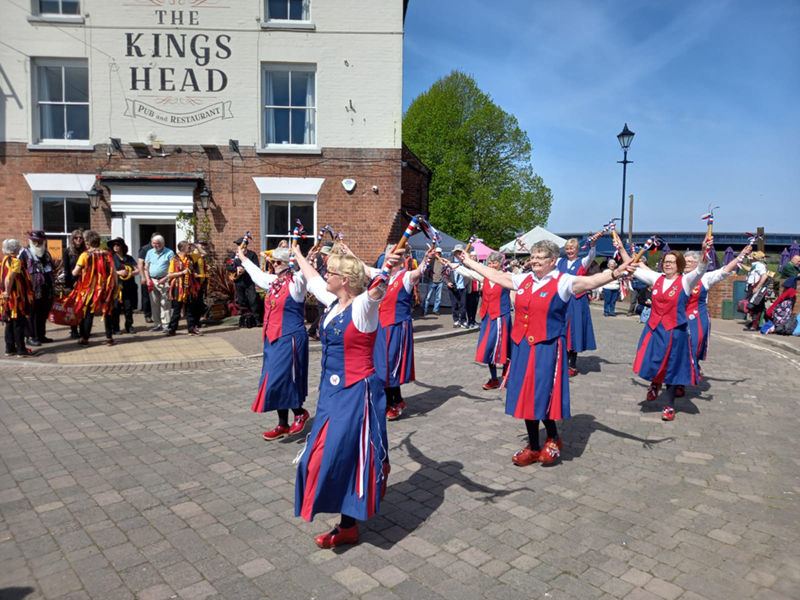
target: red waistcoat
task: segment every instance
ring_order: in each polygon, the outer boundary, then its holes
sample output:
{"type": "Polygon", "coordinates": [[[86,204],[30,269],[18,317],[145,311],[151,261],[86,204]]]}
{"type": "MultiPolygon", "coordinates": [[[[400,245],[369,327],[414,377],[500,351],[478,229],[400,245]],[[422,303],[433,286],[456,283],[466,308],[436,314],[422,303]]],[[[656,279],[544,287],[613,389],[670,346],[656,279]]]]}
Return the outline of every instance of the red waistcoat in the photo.
{"type": "Polygon", "coordinates": [[[651,299],[651,313],[647,325],[654,330],[660,322],[668,331],[686,323],[686,306],[688,298],[684,292],[682,283],[683,275],[679,275],[676,279],[672,280],[665,293],[663,290],[664,274],[654,284],[651,299]]]}
{"type": "Polygon", "coordinates": [[[513,341],[518,344],[525,339],[531,345],[553,339],[565,335],[566,331],[566,314],[569,301],[562,300],[558,293],[558,283],[563,274],[559,273],[540,288],[531,292],[534,281],[532,274],[528,276],[517,291],[515,301],[515,318],[511,336],[513,341]]]}

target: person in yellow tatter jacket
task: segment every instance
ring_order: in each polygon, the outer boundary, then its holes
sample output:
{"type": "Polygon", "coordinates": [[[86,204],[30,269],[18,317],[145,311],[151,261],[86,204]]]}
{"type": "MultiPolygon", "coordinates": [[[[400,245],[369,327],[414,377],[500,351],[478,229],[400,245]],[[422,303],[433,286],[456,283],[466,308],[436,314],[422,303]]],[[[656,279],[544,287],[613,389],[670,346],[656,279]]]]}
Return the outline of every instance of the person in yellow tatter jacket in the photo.
{"type": "Polygon", "coordinates": [[[15,239],[5,239],[2,245],[3,256],[0,262],[0,318],[5,324],[5,356],[31,357],[38,355],[38,351],[33,351],[27,348],[25,342],[25,325],[31,310],[33,302],[33,290],[29,274],[22,266],[21,262],[17,257],[21,244],[15,239]]]}

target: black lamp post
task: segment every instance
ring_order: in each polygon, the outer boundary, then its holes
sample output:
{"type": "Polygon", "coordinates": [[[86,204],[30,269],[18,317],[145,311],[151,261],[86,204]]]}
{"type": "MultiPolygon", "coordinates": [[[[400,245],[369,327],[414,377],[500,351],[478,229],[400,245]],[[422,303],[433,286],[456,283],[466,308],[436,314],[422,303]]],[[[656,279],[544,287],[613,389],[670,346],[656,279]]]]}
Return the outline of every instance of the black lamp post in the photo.
{"type": "Polygon", "coordinates": [[[471,201],[471,226],[470,235],[474,235],[475,233],[475,227],[474,223],[475,223],[474,215],[476,204],[476,200],[473,198],[471,201]]]}
{"type": "Polygon", "coordinates": [[[634,136],[634,132],[630,131],[625,123],[623,130],[617,137],[621,147],[624,152],[624,160],[616,162],[623,164],[622,204],[621,213],[619,237],[622,238],[624,229],[625,199],[626,173],[626,166],[634,161],[627,161],[627,152],[632,142],[634,136]]]}

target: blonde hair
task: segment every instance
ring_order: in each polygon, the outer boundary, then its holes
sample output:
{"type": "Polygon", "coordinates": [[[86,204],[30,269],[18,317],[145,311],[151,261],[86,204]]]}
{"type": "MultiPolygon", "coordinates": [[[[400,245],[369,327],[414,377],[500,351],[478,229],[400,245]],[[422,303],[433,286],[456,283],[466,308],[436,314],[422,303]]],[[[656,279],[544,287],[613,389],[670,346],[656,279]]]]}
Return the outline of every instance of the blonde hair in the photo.
{"type": "Polygon", "coordinates": [[[570,238],[565,242],[564,246],[566,247],[570,247],[574,246],[576,247],[580,244],[579,243],[577,238],[570,238]]]}
{"type": "Polygon", "coordinates": [[[365,273],[362,263],[356,257],[351,254],[342,254],[340,249],[334,244],[334,248],[329,257],[327,263],[328,269],[332,268],[341,275],[343,279],[347,281],[351,293],[355,295],[362,293],[364,286],[365,273]]]}

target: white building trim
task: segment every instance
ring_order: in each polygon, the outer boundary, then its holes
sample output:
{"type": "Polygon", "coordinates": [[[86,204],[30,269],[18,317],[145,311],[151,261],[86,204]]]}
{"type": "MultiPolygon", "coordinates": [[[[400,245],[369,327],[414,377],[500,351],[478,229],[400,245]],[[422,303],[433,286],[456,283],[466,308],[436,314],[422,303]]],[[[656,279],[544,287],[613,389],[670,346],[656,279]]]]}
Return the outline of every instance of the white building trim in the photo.
{"type": "Polygon", "coordinates": [[[85,194],[90,191],[96,179],[96,174],[52,173],[32,173],[30,174],[24,174],[26,181],[33,192],[50,192],[69,193],[80,192],[85,194]]]}
{"type": "Polygon", "coordinates": [[[293,196],[297,195],[312,196],[316,197],[321,187],[325,180],[324,178],[299,178],[277,177],[252,177],[255,183],[262,195],[293,196]]]}

